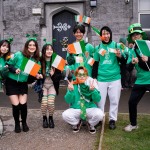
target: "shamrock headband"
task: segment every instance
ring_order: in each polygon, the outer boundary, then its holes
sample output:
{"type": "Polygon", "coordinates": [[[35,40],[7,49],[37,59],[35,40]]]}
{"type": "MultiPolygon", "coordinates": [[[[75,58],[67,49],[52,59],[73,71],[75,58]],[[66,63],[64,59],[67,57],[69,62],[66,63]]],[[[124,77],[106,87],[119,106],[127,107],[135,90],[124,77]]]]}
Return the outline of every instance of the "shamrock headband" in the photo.
{"type": "MultiPolygon", "coordinates": [[[[7,39],[2,39],[5,40],[10,44],[13,42],[13,38],[11,37],[7,39]]],[[[1,39],[1,41],[2,41],[2,40],[1,39]]]]}
{"type": "Polygon", "coordinates": [[[84,23],[89,24],[90,24],[91,20],[91,18],[86,16],[78,15],[75,16],[75,21],[80,24],[84,23]]]}
{"type": "Polygon", "coordinates": [[[53,45],[54,42],[56,42],[56,39],[52,39],[52,42],[47,42],[46,38],[45,38],[42,40],[46,43],[43,45],[53,45]]]}
{"type": "Polygon", "coordinates": [[[37,41],[37,37],[38,35],[37,34],[33,34],[32,37],[30,34],[26,34],[27,40],[28,42],[30,40],[37,41]]]}

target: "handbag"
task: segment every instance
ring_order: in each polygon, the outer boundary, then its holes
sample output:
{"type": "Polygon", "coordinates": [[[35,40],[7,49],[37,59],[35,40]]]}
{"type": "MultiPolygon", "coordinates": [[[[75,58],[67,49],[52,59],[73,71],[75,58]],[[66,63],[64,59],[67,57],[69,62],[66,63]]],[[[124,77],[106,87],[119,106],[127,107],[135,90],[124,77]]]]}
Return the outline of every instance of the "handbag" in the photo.
{"type": "Polygon", "coordinates": [[[33,86],[34,91],[37,93],[40,93],[38,92],[42,91],[43,85],[43,80],[42,79],[38,79],[33,86]]]}

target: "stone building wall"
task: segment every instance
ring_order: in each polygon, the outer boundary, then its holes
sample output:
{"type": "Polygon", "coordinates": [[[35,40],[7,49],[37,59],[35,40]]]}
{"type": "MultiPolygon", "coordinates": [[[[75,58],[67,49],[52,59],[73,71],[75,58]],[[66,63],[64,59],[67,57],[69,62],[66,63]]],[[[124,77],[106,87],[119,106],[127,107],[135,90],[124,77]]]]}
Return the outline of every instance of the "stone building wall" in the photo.
{"type": "MultiPolygon", "coordinates": [[[[32,33],[36,33],[40,36],[38,36],[38,42],[41,49],[42,41],[41,43],[42,39],[41,37],[45,36],[45,32],[43,32],[46,27],[45,24],[46,13],[45,9],[46,3],[50,3],[50,5],[53,3],[59,4],[59,7],[61,7],[61,2],[63,2],[63,4],[68,3],[66,4],[70,3],[73,5],[79,2],[83,2],[84,6],[83,10],[84,14],[88,16],[91,15],[92,19],[91,25],[96,26],[94,27],[100,28],[105,25],[109,26],[112,30],[113,34],[113,40],[118,41],[121,36],[125,37],[127,34],[127,28],[130,24],[138,21],[138,5],[138,1],[136,0],[130,0],[130,4],[125,4],[124,0],[97,0],[97,7],[93,8],[92,9],[89,5],[89,0],[4,0],[2,6],[3,4],[3,10],[1,15],[0,16],[0,31],[2,35],[2,38],[13,37],[14,41],[12,47],[12,51],[16,52],[14,51],[22,50],[25,42],[26,42],[26,38],[25,36],[27,33],[32,34],[32,33]],[[33,15],[32,13],[32,9],[35,8],[41,8],[42,11],[41,15],[33,15]],[[76,2],[74,3],[71,2],[76,2]]],[[[99,38],[89,27],[88,29],[88,34],[89,42],[94,44],[95,45],[99,43],[99,38]]],[[[1,9],[0,7],[0,11],[1,13],[1,9]]],[[[1,3],[2,0],[0,0],[1,3]]]]}

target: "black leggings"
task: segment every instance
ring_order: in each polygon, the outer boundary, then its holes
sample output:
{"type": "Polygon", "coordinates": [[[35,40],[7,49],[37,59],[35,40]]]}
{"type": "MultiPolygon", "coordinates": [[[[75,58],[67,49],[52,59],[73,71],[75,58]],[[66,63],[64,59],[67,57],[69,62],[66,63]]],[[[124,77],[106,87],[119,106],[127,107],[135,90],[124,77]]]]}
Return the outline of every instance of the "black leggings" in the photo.
{"type": "Polygon", "coordinates": [[[132,126],[136,126],[137,124],[137,106],[139,102],[147,90],[149,90],[150,92],[150,84],[138,85],[140,84],[135,84],[132,90],[128,104],[129,106],[129,118],[132,126]]]}

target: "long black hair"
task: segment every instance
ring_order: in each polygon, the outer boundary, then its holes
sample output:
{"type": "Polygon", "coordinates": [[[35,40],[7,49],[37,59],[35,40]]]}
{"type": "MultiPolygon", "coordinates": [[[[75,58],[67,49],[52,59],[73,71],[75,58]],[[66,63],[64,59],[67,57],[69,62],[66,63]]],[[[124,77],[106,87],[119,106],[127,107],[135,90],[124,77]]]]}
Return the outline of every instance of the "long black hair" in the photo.
{"type": "Polygon", "coordinates": [[[110,34],[110,38],[109,42],[105,43],[107,42],[102,41],[102,43],[107,44],[112,42],[112,33],[111,29],[107,26],[105,26],[101,28],[100,32],[100,36],[102,36],[102,31],[105,30],[109,32],[110,34]]]}
{"type": "MultiPolygon", "coordinates": [[[[45,44],[42,48],[42,53],[40,61],[41,63],[42,74],[45,76],[46,74],[46,50],[48,46],[51,46],[54,53],[54,51],[53,46],[49,44],[45,44]]],[[[52,64],[52,60],[51,58],[50,60],[50,64],[52,64]]],[[[52,56],[50,57],[52,58],[52,56]]],[[[50,67],[51,67],[51,66],[50,65],[50,67]]]]}
{"type": "MultiPolygon", "coordinates": [[[[10,44],[8,40],[4,39],[5,40],[1,40],[0,43],[0,48],[5,42],[8,46],[8,52],[7,53],[3,55],[4,59],[6,60],[8,56],[9,56],[11,52],[11,48],[10,44]]],[[[1,55],[1,50],[0,52],[0,57],[1,55]]]]}

